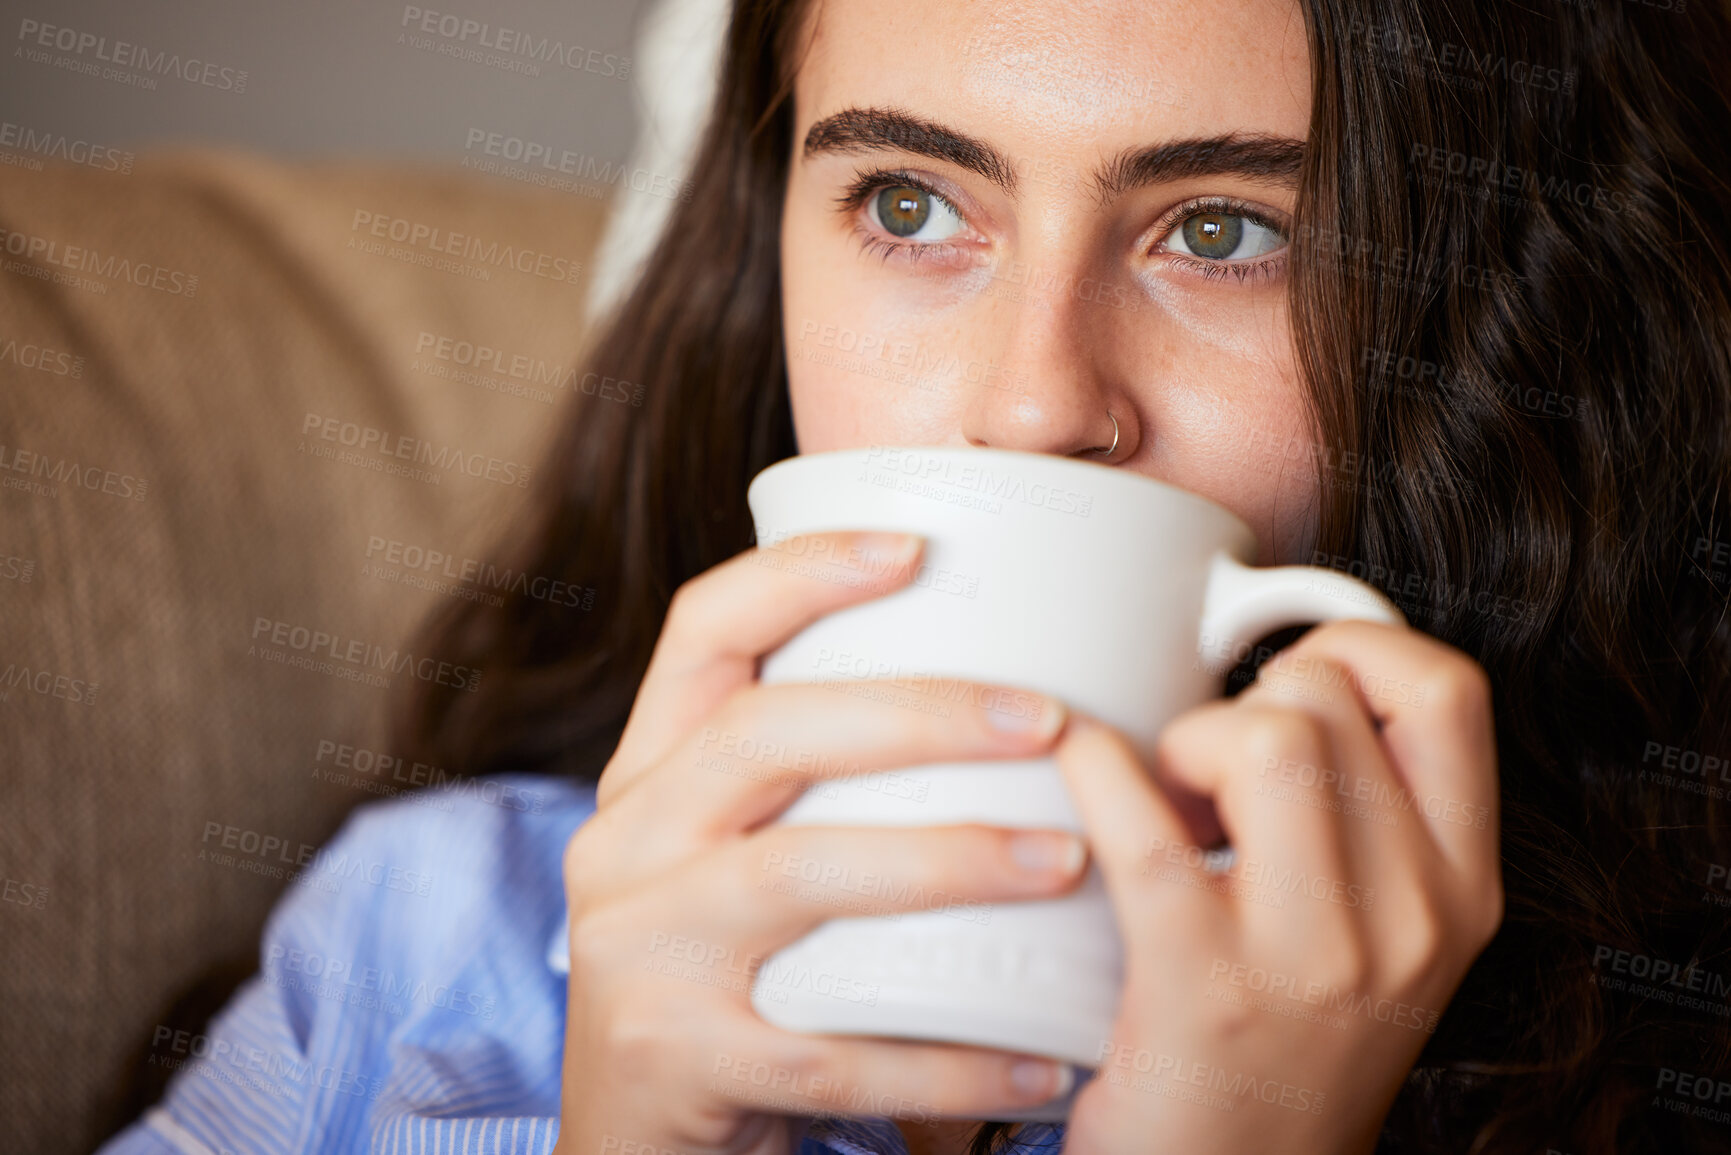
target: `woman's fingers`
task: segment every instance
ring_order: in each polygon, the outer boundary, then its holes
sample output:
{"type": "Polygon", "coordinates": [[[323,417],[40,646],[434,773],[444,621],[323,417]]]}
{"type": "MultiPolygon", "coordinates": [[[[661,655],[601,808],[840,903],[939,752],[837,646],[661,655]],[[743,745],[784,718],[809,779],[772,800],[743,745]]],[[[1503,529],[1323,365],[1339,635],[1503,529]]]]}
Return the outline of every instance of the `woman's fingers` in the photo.
{"type": "Polygon", "coordinates": [[[868,680],[854,683],[786,683],[745,689],[687,734],[682,744],[621,789],[611,808],[636,828],[654,831],[654,842],[619,848],[643,870],[657,870],[721,838],[751,829],[782,812],[805,789],[823,781],[932,762],[1034,757],[1048,750],[1066,715],[1062,703],[1031,692],[959,682],[947,684],[942,693],[868,680]]]}
{"type": "Polygon", "coordinates": [[[1073,1073],[1060,1061],[984,1048],[881,1039],[797,1034],[776,1029],[750,1013],[721,1019],[723,1044],[702,1056],[708,1089],[746,1108],[808,1115],[843,1113],[858,1116],[894,1116],[920,1124],[941,1116],[990,1117],[995,1112],[1040,1104],[1067,1092],[1073,1073]]]}
{"type": "Polygon", "coordinates": [[[1346,853],[1345,877],[1364,883],[1364,891],[1346,895],[1367,918],[1354,920],[1379,981],[1403,990],[1426,975],[1443,952],[1441,940],[1455,920],[1465,891],[1422,814],[1413,811],[1414,796],[1388,752],[1373,719],[1352,687],[1352,671],[1316,653],[1300,654],[1302,675],[1267,664],[1237,702],[1246,707],[1301,712],[1317,720],[1328,733],[1331,756],[1325,764],[1287,757],[1257,765],[1256,799],[1273,810],[1302,808],[1326,815],[1346,853]]]}
{"type": "Polygon", "coordinates": [[[1249,893],[1286,891],[1285,909],[1244,907],[1247,930],[1269,950],[1309,935],[1314,957],[1335,956],[1324,968],[1340,976],[1378,974],[1393,989],[1416,989],[1442,960],[1464,944],[1480,947],[1501,919],[1500,873],[1492,811],[1480,810],[1483,783],[1494,785],[1494,751],[1488,732],[1488,708],[1478,715],[1458,707],[1471,699],[1472,663],[1414,632],[1349,622],[1350,629],[1322,628],[1261,668],[1255,685],[1233,700],[1209,704],[1177,718],[1160,736],[1161,773],[1180,788],[1209,796],[1240,857],[1236,868],[1249,893]],[[1458,684],[1435,714],[1424,713],[1433,688],[1448,679],[1458,684]],[[1449,796],[1434,788],[1439,773],[1468,788],[1449,796]]]}
{"type": "Polygon", "coordinates": [[[1350,873],[1350,853],[1335,816],[1315,785],[1295,787],[1291,796],[1271,794],[1259,770],[1284,762],[1325,766],[1335,763],[1333,738],[1325,721],[1300,710],[1237,699],[1210,703],[1181,714],[1162,731],[1156,748],[1160,777],[1212,800],[1223,831],[1236,850],[1231,875],[1256,895],[1266,889],[1269,907],[1299,909],[1287,901],[1299,890],[1329,892],[1350,873]]]}
{"type": "Polygon", "coordinates": [[[1170,923],[1148,916],[1149,895],[1161,894],[1160,908],[1188,927],[1224,919],[1225,911],[1209,866],[1218,858],[1207,853],[1181,811],[1152,779],[1124,735],[1090,717],[1073,713],[1054,754],[1068,791],[1084,824],[1094,860],[1098,863],[1124,937],[1165,934],[1170,923]]]}
{"type": "Polygon", "coordinates": [[[610,1025],[608,1031],[632,1040],[626,1051],[644,1055],[641,1064],[656,1068],[656,1079],[620,1079],[608,1094],[613,1110],[629,1117],[653,1117],[699,1104],[730,1103],[746,1113],[809,1116],[895,1117],[917,1123],[935,1122],[941,1116],[990,1117],[994,1112],[1041,1104],[1068,1091],[1072,1074],[1063,1063],[1041,1057],[952,1044],[789,1032],[769,1025],[741,1002],[702,998],[700,993],[681,992],[643,1005],[644,1013],[610,1025]]]}
{"type": "Polygon", "coordinates": [[[1051,897],[1074,887],[1086,861],[1085,842],[1072,832],[1047,829],[1016,830],[976,824],[946,826],[863,828],[858,827],[774,826],[724,846],[715,863],[693,864],[684,878],[698,915],[689,923],[732,935],[745,949],[768,955],[829,919],[933,911],[976,924],[989,918],[989,903],[1051,897]],[[725,897],[753,890],[764,899],[751,912],[724,910],[725,897]]]}
{"type": "MultiPolygon", "coordinates": [[[[805,1113],[809,1107],[860,1116],[991,1110],[1043,1101],[1060,1092],[1045,1061],[1018,1086],[1010,1074],[1016,1060],[997,1051],[806,1036],[777,1030],[758,1017],[749,1002],[753,981],[771,955],[830,918],[934,911],[977,923],[989,918],[991,902],[1055,896],[1077,884],[1085,856],[1079,837],[1066,831],[1013,831],[984,826],[906,828],[773,826],[723,842],[686,863],[594,902],[575,902],[571,910],[568,1048],[613,1055],[608,1071],[632,1071],[605,1090],[612,1112],[652,1119],[668,1111],[667,1087],[688,1089],[673,1105],[699,1104],[704,1118],[687,1120],[687,1131],[714,1127],[713,1107],[723,1099],[757,1111],[805,1113]],[[654,1101],[635,1101],[643,1087],[657,1088],[654,1101]]],[[[825,993],[861,1002],[876,989],[856,975],[820,975],[825,993]]],[[[567,891],[591,865],[567,857],[567,891]]]]}
{"type": "Polygon", "coordinates": [[[1290,711],[1314,718],[1327,738],[1328,759],[1319,763],[1293,756],[1267,757],[1252,768],[1256,777],[1255,796],[1269,804],[1303,807],[1330,815],[1344,833],[1355,873],[1386,886],[1398,881],[1387,872],[1402,873],[1406,863],[1428,866],[1439,853],[1422,817],[1410,813],[1412,795],[1386,749],[1375,722],[1352,687],[1353,671],[1323,655],[1301,652],[1292,659],[1302,675],[1272,661],[1262,667],[1255,682],[1231,704],[1238,710],[1290,711]]]}
{"type": "Polygon", "coordinates": [[[907,583],[924,542],[917,535],[869,532],[834,532],[792,536],[774,545],[747,550],[684,583],[675,594],[620,741],[597,790],[598,806],[604,806],[648,765],[731,694],[754,679],[759,658],[820,617],[842,607],[879,596],[907,583]]]}
{"type": "Polygon", "coordinates": [[[1279,655],[1270,664],[1285,665],[1289,676],[1315,681],[1306,671],[1320,664],[1345,671],[1340,693],[1355,696],[1362,710],[1375,719],[1391,768],[1393,793],[1384,800],[1399,810],[1402,824],[1410,820],[1420,823],[1473,890],[1500,890],[1497,761],[1489,681],[1482,668],[1459,650],[1417,631],[1364,622],[1337,622],[1320,625],[1291,647],[1291,658],[1283,664],[1279,655]]]}
{"type": "Polygon", "coordinates": [[[623,958],[638,966],[671,949],[676,934],[686,959],[709,957],[733,973],[754,960],[758,962],[829,919],[935,911],[978,924],[989,917],[990,902],[1050,897],[1070,889],[1080,878],[1086,850],[1079,836],[1060,830],[1018,830],[969,824],[923,827],[769,826],[748,837],[732,839],[636,889],[572,915],[573,958],[586,958],[602,969],[623,958]]]}

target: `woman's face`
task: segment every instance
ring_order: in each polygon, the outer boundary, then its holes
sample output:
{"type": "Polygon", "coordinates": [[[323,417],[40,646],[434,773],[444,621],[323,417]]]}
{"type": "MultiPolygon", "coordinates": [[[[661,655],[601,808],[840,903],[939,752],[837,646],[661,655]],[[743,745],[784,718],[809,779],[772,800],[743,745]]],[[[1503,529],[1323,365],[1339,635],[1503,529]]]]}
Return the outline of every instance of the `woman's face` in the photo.
{"type": "Polygon", "coordinates": [[[1286,299],[1286,246],[1309,110],[1309,60],[1301,12],[1287,0],[1209,0],[1208,4],[1115,0],[1069,6],[1006,0],[900,6],[857,0],[814,0],[795,89],[795,138],[780,241],[784,320],[793,419],[801,453],[888,444],[986,446],[1102,460],[1117,418],[1120,442],[1109,463],[1195,491],[1233,510],[1256,531],[1262,561],[1304,560],[1314,533],[1317,480],[1309,463],[1312,437],[1294,361],[1286,299]]]}

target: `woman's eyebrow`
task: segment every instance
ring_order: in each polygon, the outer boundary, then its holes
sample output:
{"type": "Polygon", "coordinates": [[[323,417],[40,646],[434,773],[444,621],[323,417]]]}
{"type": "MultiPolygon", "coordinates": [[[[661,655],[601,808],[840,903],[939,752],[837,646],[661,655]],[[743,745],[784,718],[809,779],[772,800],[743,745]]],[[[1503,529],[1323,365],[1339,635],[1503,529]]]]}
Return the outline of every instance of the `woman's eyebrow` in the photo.
{"type": "MultiPolygon", "coordinates": [[[[1230,133],[1206,138],[1188,138],[1123,151],[1091,175],[1094,192],[1102,202],[1144,185],[1202,176],[1235,175],[1296,191],[1305,142],[1294,138],[1267,134],[1230,133]]],[[[803,156],[894,149],[943,160],[982,175],[1014,198],[1018,186],[1015,163],[991,145],[953,129],[897,109],[851,107],[815,122],[805,135],[803,156]]]]}

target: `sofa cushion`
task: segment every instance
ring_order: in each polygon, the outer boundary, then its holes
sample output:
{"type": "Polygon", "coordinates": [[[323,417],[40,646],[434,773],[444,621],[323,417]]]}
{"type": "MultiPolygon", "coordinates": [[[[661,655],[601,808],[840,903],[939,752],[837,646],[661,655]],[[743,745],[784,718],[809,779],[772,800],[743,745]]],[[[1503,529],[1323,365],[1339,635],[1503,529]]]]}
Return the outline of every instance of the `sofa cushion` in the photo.
{"type": "Polygon", "coordinates": [[[213,970],[237,978],[254,968],[262,920],[297,868],[355,804],[437,779],[435,771],[395,764],[383,727],[387,704],[415,678],[461,681],[477,675],[412,650],[418,621],[485,571],[495,537],[525,506],[538,459],[581,378],[571,370],[584,345],[583,296],[608,205],[589,197],[479,179],[459,170],[336,164],[292,165],[188,150],[141,159],[128,173],[67,165],[0,167],[0,769],[0,994],[7,1008],[0,1057],[0,1107],[11,1151],[86,1151],[139,1107],[125,1088],[165,1077],[186,1053],[174,1004],[213,970]]]}

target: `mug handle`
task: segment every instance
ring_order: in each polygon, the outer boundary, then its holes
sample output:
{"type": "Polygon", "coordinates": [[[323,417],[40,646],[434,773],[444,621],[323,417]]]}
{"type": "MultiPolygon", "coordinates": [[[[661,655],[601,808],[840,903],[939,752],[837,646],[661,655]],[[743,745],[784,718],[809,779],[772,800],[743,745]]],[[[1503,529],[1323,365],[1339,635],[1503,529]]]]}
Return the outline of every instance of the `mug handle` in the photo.
{"type": "Polygon", "coordinates": [[[1213,557],[1206,588],[1197,650],[1205,668],[1224,677],[1236,664],[1242,651],[1270,632],[1288,626],[1336,620],[1364,620],[1393,625],[1407,625],[1404,615],[1380,590],[1358,579],[1322,567],[1299,565],[1260,568],[1247,565],[1223,551],[1213,557]]]}

